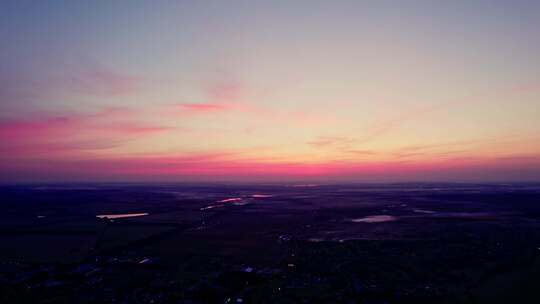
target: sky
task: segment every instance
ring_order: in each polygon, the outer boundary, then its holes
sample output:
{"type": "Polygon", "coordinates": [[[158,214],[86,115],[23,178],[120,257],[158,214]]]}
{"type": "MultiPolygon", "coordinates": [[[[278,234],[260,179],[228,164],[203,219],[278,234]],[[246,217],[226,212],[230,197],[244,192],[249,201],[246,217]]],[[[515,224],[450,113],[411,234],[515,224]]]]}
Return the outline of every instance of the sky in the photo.
{"type": "Polygon", "coordinates": [[[0,182],[157,181],[265,181],[392,182],[421,181],[540,181],[540,1],[319,1],[313,0],[273,1],[52,1],[0,0],[0,182]]]}

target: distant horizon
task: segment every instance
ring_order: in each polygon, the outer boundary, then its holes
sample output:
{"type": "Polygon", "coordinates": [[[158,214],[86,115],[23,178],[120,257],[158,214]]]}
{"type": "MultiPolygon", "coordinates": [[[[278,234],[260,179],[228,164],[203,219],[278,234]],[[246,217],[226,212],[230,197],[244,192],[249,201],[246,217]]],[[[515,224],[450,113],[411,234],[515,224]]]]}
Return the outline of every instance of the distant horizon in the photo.
{"type": "Polygon", "coordinates": [[[247,185],[260,186],[286,186],[302,188],[318,187],[322,186],[357,185],[419,185],[417,184],[430,185],[458,184],[465,185],[515,185],[532,184],[530,185],[540,184],[540,180],[506,181],[450,181],[375,181],[371,182],[367,181],[323,181],[303,180],[281,181],[213,181],[206,180],[202,181],[32,181],[0,182],[0,186],[62,186],[107,185],[140,185],[189,186],[226,185],[235,186],[247,185]]]}

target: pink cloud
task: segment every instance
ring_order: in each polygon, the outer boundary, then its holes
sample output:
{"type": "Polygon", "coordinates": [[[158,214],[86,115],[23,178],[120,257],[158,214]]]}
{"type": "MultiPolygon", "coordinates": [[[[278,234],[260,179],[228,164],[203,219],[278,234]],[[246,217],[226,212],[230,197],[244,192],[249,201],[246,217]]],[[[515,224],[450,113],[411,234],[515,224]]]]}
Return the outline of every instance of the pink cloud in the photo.
{"type": "Polygon", "coordinates": [[[228,115],[232,113],[240,113],[259,120],[266,121],[273,121],[273,122],[299,126],[310,126],[326,124],[333,121],[326,116],[305,112],[298,111],[290,112],[281,112],[259,105],[250,103],[230,102],[223,102],[221,103],[182,103],[174,105],[172,111],[168,110],[164,113],[174,113],[178,116],[188,117],[192,116],[199,117],[206,115],[228,115]]]}
{"type": "Polygon", "coordinates": [[[227,112],[232,111],[239,110],[243,107],[237,104],[227,103],[185,103],[183,104],[179,104],[178,107],[181,111],[180,114],[205,114],[210,113],[227,112]]]}
{"type": "Polygon", "coordinates": [[[325,124],[334,121],[334,119],[330,119],[328,115],[323,115],[306,111],[279,111],[263,105],[259,103],[249,102],[249,87],[230,76],[220,74],[220,78],[211,82],[206,89],[206,100],[198,103],[178,103],[173,106],[175,115],[186,116],[216,115],[221,114],[226,115],[234,112],[238,113],[242,113],[261,120],[292,124],[299,126],[309,126],[325,124]]]}
{"type": "Polygon", "coordinates": [[[241,84],[237,82],[226,81],[222,81],[218,83],[211,86],[208,90],[209,99],[213,101],[220,102],[232,102],[237,101],[242,97],[244,92],[244,88],[241,84]]]}
{"type": "Polygon", "coordinates": [[[126,123],[118,123],[104,124],[97,127],[98,129],[107,130],[113,133],[116,133],[128,135],[142,135],[156,133],[161,133],[177,129],[175,128],[163,126],[156,126],[148,125],[132,122],[126,123]]]}
{"type": "Polygon", "coordinates": [[[514,92],[519,94],[520,93],[526,93],[524,94],[531,93],[540,92],[540,82],[536,82],[538,83],[531,83],[514,86],[513,91],[514,92]]]}
{"type": "Polygon", "coordinates": [[[244,98],[249,88],[246,85],[240,78],[229,70],[221,70],[216,72],[207,79],[203,89],[206,95],[208,102],[213,103],[234,103],[238,102],[244,98]]]}
{"type": "Polygon", "coordinates": [[[77,133],[85,129],[90,129],[97,130],[101,129],[113,131],[129,131],[151,129],[150,126],[140,125],[132,120],[136,119],[136,113],[130,109],[122,108],[106,108],[93,113],[69,113],[59,114],[40,112],[34,112],[25,118],[9,119],[0,122],[0,138],[28,136],[29,137],[43,136],[47,134],[54,135],[65,135],[77,133]],[[131,123],[114,123],[114,121],[127,121],[132,121],[131,123]]]}
{"type": "Polygon", "coordinates": [[[61,154],[108,148],[113,147],[142,135],[147,135],[169,131],[171,127],[148,125],[137,121],[137,114],[128,109],[116,108],[109,108],[93,113],[84,113],[57,115],[52,115],[41,113],[35,113],[32,117],[0,121],[0,138],[1,144],[0,149],[5,153],[15,153],[28,156],[61,154]]]}
{"type": "Polygon", "coordinates": [[[244,87],[239,82],[233,81],[230,78],[222,77],[217,81],[213,81],[206,89],[207,100],[199,103],[181,103],[174,106],[180,110],[179,115],[192,115],[209,114],[224,113],[234,111],[248,111],[249,108],[237,101],[243,96],[244,87]]]}
{"type": "Polygon", "coordinates": [[[48,134],[54,134],[58,135],[62,134],[72,133],[74,129],[80,127],[80,121],[78,118],[68,117],[54,117],[52,118],[22,119],[23,120],[9,120],[0,122],[0,137],[5,143],[9,140],[23,140],[26,138],[39,138],[48,134]]]}

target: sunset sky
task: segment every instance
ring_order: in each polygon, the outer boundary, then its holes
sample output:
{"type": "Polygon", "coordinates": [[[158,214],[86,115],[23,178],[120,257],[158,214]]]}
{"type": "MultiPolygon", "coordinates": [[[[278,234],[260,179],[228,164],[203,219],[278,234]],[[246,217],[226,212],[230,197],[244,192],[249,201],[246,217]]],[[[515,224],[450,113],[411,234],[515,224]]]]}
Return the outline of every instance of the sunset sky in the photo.
{"type": "Polygon", "coordinates": [[[103,181],[322,181],[335,182],[452,181],[540,181],[540,1],[253,1],[6,1],[0,0],[0,182],[103,181]]]}

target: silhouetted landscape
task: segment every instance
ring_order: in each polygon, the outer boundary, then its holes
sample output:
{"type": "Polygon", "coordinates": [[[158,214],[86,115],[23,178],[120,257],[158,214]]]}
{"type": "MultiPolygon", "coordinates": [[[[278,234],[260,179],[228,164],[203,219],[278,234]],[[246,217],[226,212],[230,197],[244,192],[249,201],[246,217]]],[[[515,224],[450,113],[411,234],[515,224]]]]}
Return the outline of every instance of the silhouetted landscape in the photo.
{"type": "Polygon", "coordinates": [[[327,185],[305,184],[258,185],[180,184],[99,184],[1,186],[0,193],[2,211],[0,217],[0,303],[533,303],[540,299],[537,288],[540,278],[540,184],[403,184],[327,185]]]}

